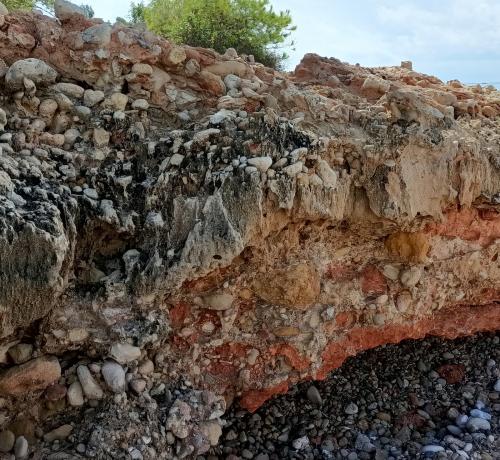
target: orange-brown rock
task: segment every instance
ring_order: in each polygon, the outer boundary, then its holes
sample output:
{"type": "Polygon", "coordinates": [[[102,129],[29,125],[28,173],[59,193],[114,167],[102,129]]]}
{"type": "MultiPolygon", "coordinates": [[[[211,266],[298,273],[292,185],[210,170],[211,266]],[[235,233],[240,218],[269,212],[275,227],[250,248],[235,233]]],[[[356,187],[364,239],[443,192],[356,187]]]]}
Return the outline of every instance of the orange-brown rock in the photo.
{"type": "Polygon", "coordinates": [[[390,254],[397,257],[402,260],[408,262],[425,262],[430,246],[428,236],[422,232],[397,232],[390,235],[386,240],[385,244],[390,254]]]}
{"type": "Polygon", "coordinates": [[[445,379],[448,384],[455,384],[459,383],[464,379],[466,371],[465,366],[458,364],[446,364],[441,366],[437,369],[437,373],[443,378],[445,379]]]}
{"type": "Polygon", "coordinates": [[[253,288],[257,296],[269,303],[286,306],[291,308],[304,309],[311,305],[318,297],[320,290],[320,279],[316,269],[307,263],[300,263],[289,267],[269,271],[271,272],[258,274],[253,284],[253,288]]]}
{"type": "Polygon", "coordinates": [[[444,236],[448,238],[459,238],[468,241],[473,241],[478,243],[483,246],[490,244],[500,237],[500,212],[494,209],[488,210],[467,209],[453,210],[446,213],[444,222],[428,224],[427,233],[444,236]]]}
{"type": "Polygon", "coordinates": [[[58,359],[53,356],[45,356],[31,360],[28,362],[11,368],[0,375],[0,395],[7,396],[21,397],[33,391],[42,390],[48,387],[59,379],[61,375],[61,368],[58,359]]]}

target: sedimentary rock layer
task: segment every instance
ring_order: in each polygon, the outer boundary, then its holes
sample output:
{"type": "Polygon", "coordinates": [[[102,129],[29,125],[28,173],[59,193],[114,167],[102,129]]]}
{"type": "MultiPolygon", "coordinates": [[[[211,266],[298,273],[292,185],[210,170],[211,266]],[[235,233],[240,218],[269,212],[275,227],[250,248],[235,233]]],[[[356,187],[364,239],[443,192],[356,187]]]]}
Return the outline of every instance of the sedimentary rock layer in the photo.
{"type": "MultiPolygon", "coordinates": [[[[35,344],[35,355],[60,357],[65,395],[76,376],[90,385],[106,386],[98,366],[95,383],[75,362],[76,355],[102,363],[106,357],[129,367],[138,394],[184,378],[197,388],[208,389],[253,411],[269,397],[301,379],[322,379],[349,356],[378,345],[433,334],[452,337],[500,327],[500,264],[498,260],[500,229],[500,93],[493,88],[467,87],[456,81],[446,83],[403,67],[366,68],[307,54],[293,73],[278,72],[253,62],[253,57],[176,45],[143,30],[83,17],[77,8],[59,0],[56,20],[34,13],[6,14],[0,22],[0,303],[4,354],[19,342],[35,344]],[[155,372],[141,375],[136,364],[152,363],[155,372]]],[[[5,367],[19,366],[0,376],[0,390],[7,387],[8,407],[19,410],[59,375],[13,390],[11,376],[38,365],[13,362],[11,353],[4,356],[5,367]]],[[[71,397],[75,407],[95,398],[73,386],[71,397]]],[[[122,388],[111,378],[110,388],[122,388]]]]}

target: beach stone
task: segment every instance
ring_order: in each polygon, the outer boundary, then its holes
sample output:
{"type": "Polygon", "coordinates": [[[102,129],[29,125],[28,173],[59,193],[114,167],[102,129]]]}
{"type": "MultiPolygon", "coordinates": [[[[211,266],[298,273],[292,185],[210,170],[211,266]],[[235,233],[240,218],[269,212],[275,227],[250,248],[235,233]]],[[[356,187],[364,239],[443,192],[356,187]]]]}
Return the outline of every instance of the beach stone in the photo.
{"type": "Polygon", "coordinates": [[[87,89],[84,93],[83,101],[85,106],[90,108],[95,106],[99,103],[103,101],[105,97],[104,92],[99,90],[95,90],[87,89]]]}
{"type": "Polygon", "coordinates": [[[481,431],[488,431],[492,428],[489,421],[482,418],[476,417],[470,417],[468,421],[467,422],[466,426],[469,431],[473,433],[481,431]]]}
{"type": "Polygon", "coordinates": [[[106,46],[110,43],[111,39],[111,33],[112,27],[108,24],[105,23],[92,26],[88,28],[82,32],[82,38],[85,43],[101,46],[106,46]]]}
{"type": "Polygon", "coordinates": [[[35,85],[48,85],[54,82],[58,75],[57,71],[39,59],[31,58],[26,59],[21,59],[10,66],[5,76],[5,85],[11,90],[23,89],[24,85],[25,79],[31,80],[35,85]]]}
{"type": "Polygon", "coordinates": [[[353,402],[350,402],[345,408],[344,412],[348,415],[353,415],[357,414],[359,410],[357,405],[353,402]]]}
{"type": "Polygon", "coordinates": [[[213,310],[222,311],[230,309],[233,305],[234,299],[233,295],[226,293],[220,294],[214,294],[204,297],[203,301],[205,306],[213,310]]]}
{"type": "Polygon", "coordinates": [[[85,16],[85,11],[83,8],[65,0],[55,0],[54,5],[54,11],[55,15],[59,20],[64,21],[71,19],[74,15],[78,15],[85,16]]]}
{"type": "Polygon", "coordinates": [[[146,388],[147,384],[146,380],[142,379],[133,379],[129,384],[131,390],[138,394],[143,393],[146,388]]]}
{"type": "Polygon", "coordinates": [[[29,58],[27,59],[19,60],[10,66],[5,76],[5,82],[7,87],[11,90],[18,90],[24,88],[24,80],[28,79],[37,85],[48,85],[54,82],[58,75],[57,71],[45,63],[45,62],[35,58],[29,58]]]}
{"type": "Polygon", "coordinates": [[[154,371],[154,364],[152,360],[147,359],[140,364],[138,370],[140,374],[145,375],[149,375],[153,373],[154,371]]]}
{"type": "Polygon", "coordinates": [[[7,123],[7,117],[6,112],[2,109],[0,107],[0,130],[2,131],[4,130],[7,123]]]}
{"type": "Polygon", "coordinates": [[[149,106],[149,102],[147,100],[143,99],[136,99],[132,104],[132,108],[136,110],[148,110],[149,106]]]}
{"type": "Polygon", "coordinates": [[[479,418],[490,421],[492,419],[492,415],[488,413],[478,409],[472,409],[470,412],[470,416],[472,417],[479,418]]]}
{"type": "Polygon", "coordinates": [[[422,453],[427,454],[433,454],[446,451],[445,450],[444,447],[437,445],[427,445],[422,448],[422,453]]]}
{"type": "Polygon", "coordinates": [[[93,137],[94,145],[97,147],[104,147],[108,145],[110,140],[110,133],[104,129],[102,128],[95,128],[93,132],[93,137]]]}
{"type": "Polygon", "coordinates": [[[65,386],[58,383],[55,383],[47,388],[45,391],[44,396],[46,400],[51,401],[59,401],[65,397],[67,393],[67,390],[65,386]]]}
{"type": "Polygon", "coordinates": [[[211,446],[216,446],[222,434],[222,429],[219,422],[215,420],[212,420],[201,423],[200,430],[208,440],[211,446]]]}
{"type": "Polygon", "coordinates": [[[271,166],[273,162],[272,158],[270,157],[254,157],[247,160],[248,164],[255,167],[261,172],[266,172],[271,166]]]}
{"type": "Polygon", "coordinates": [[[124,111],[126,108],[129,99],[127,95],[120,93],[116,92],[118,93],[114,93],[109,97],[110,102],[117,111],[124,111]]]}
{"type": "Polygon", "coordinates": [[[314,386],[310,386],[307,391],[307,397],[313,404],[321,406],[323,401],[320,393],[316,387],[314,386]]]}

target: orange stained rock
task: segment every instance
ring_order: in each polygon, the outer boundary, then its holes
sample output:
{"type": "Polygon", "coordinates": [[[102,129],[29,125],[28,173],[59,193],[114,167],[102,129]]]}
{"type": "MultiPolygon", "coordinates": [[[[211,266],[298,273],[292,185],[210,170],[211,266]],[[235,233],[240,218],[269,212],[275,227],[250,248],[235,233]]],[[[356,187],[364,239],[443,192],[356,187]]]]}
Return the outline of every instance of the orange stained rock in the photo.
{"type": "Polygon", "coordinates": [[[441,366],[437,369],[437,373],[443,378],[445,379],[448,384],[453,384],[460,383],[463,379],[466,373],[466,369],[464,365],[460,364],[446,364],[441,366]]]}
{"type": "Polygon", "coordinates": [[[286,381],[271,387],[260,390],[249,390],[243,394],[240,400],[240,405],[244,408],[251,412],[255,412],[259,407],[272,397],[279,394],[284,394],[288,391],[289,385],[287,381],[286,381]]]}
{"type": "Polygon", "coordinates": [[[398,232],[389,236],[386,240],[385,245],[390,254],[406,262],[425,262],[430,246],[428,235],[422,232],[398,232]]]}
{"type": "Polygon", "coordinates": [[[5,396],[21,397],[30,392],[45,389],[59,379],[61,375],[61,368],[58,359],[53,356],[41,356],[20,365],[12,367],[0,374],[0,395],[5,396]]]}
{"type": "Polygon", "coordinates": [[[326,267],[325,276],[333,281],[337,281],[339,282],[344,281],[348,281],[354,278],[356,274],[355,269],[349,266],[344,263],[336,262],[332,262],[326,267]]]}
{"type": "Polygon", "coordinates": [[[300,263],[281,269],[276,269],[267,273],[259,274],[256,278],[253,285],[254,292],[262,299],[272,304],[281,305],[298,309],[305,309],[313,303],[319,295],[320,289],[320,279],[317,270],[309,264],[305,263],[300,263]]]}
{"type": "Polygon", "coordinates": [[[293,337],[298,336],[301,332],[299,328],[291,326],[284,326],[273,330],[274,335],[275,335],[282,338],[293,337]]]}
{"type": "MultiPolygon", "coordinates": [[[[500,306],[497,302],[479,306],[469,306],[463,305],[443,310],[433,316],[416,321],[400,324],[393,324],[380,327],[356,327],[342,337],[326,346],[322,354],[322,366],[312,377],[318,380],[324,380],[331,371],[341,366],[347,358],[365,350],[389,343],[397,343],[406,339],[419,339],[429,335],[442,337],[448,339],[474,334],[478,332],[500,330],[500,306]]],[[[260,390],[250,390],[244,393],[240,402],[241,406],[252,412],[256,410],[267,400],[275,395],[285,393],[288,388],[288,383],[284,382],[278,385],[260,390]]]]}
{"type": "Polygon", "coordinates": [[[308,369],[310,364],[310,360],[300,354],[296,348],[288,344],[279,344],[277,345],[273,345],[268,351],[273,355],[279,355],[284,356],[290,365],[295,369],[301,371],[308,369]]]}
{"type": "Polygon", "coordinates": [[[169,310],[169,314],[170,322],[173,328],[179,328],[183,325],[186,318],[190,315],[191,311],[191,306],[187,303],[182,301],[177,303],[169,310]]]}
{"type": "Polygon", "coordinates": [[[246,353],[249,347],[248,345],[237,342],[228,342],[211,350],[207,357],[209,357],[211,361],[207,368],[207,370],[211,375],[220,379],[226,384],[231,385],[238,377],[240,370],[237,363],[246,356],[246,353]]]}
{"type": "Polygon", "coordinates": [[[350,326],[356,321],[355,314],[351,312],[340,312],[336,315],[335,320],[335,328],[345,328],[350,326]]]}
{"type": "Polygon", "coordinates": [[[451,339],[480,332],[500,329],[500,307],[496,302],[479,306],[457,306],[440,312],[433,316],[416,321],[400,324],[392,324],[381,327],[359,327],[353,329],[337,342],[333,342],[325,348],[322,354],[323,365],[315,376],[318,380],[324,379],[330,371],[340,366],[347,358],[365,350],[389,343],[396,343],[406,339],[419,339],[429,335],[437,336],[451,339]]]}
{"type": "Polygon", "coordinates": [[[491,244],[495,239],[500,238],[500,213],[493,210],[461,209],[449,211],[446,215],[445,221],[441,223],[432,223],[427,226],[426,230],[429,234],[442,236],[450,238],[459,238],[468,241],[475,241],[484,246],[491,244]]]}
{"type": "Polygon", "coordinates": [[[360,280],[362,292],[367,295],[381,295],[387,291],[387,285],[386,280],[384,276],[378,269],[378,268],[372,265],[367,265],[362,271],[360,280]]]}
{"type": "Polygon", "coordinates": [[[207,371],[214,376],[232,381],[236,380],[238,378],[239,370],[237,366],[233,363],[226,361],[214,361],[209,364],[207,371]]]}

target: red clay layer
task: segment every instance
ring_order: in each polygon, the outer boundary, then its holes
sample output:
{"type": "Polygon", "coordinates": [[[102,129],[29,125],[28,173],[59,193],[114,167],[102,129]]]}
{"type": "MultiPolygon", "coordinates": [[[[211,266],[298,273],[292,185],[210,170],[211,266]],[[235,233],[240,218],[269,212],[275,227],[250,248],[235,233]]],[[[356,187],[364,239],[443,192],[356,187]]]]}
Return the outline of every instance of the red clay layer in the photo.
{"type": "Polygon", "coordinates": [[[459,238],[466,241],[476,241],[483,246],[490,244],[496,239],[500,238],[500,213],[493,210],[479,209],[472,208],[472,209],[453,210],[446,213],[446,220],[441,223],[433,223],[428,225],[427,230],[430,234],[438,235],[450,238],[459,238]]]}
{"type": "MultiPolygon", "coordinates": [[[[426,336],[436,336],[450,339],[474,334],[480,332],[500,330],[500,305],[497,301],[486,305],[476,306],[455,306],[451,309],[444,310],[431,317],[406,324],[394,324],[377,327],[358,327],[351,330],[341,339],[326,346],[322,354],[322,366],[312,377],[317,380],[323,380],[328,376],[329,372],[341,366],[348,357],[353,356],[361,352],[384,344],[397,343],[406,339],[420,339],[426,336]]],[[[242,395],[240,405],[252,413],[274,395],[286,393],[290,383],[286,381],[275,386],[260,390],[249,390],[242,395]]]]}

